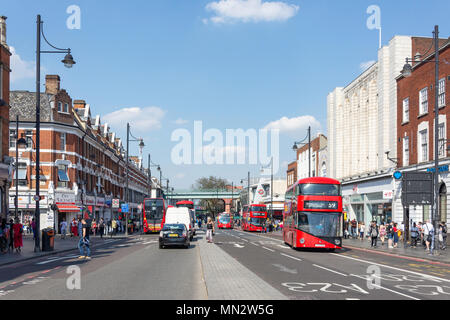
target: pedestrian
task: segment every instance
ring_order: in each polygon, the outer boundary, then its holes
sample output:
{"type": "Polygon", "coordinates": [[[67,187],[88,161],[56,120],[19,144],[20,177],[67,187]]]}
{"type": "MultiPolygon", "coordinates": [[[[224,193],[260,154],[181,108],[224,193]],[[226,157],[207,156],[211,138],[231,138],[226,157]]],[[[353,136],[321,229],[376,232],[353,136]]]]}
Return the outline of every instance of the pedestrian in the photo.
{"type": "Polygon", "coordinates": [[[61,234],[61,238],[64,239],[65,239],[67,231],[67,221],[66,223],[65,218],[63,218],[61,224],[60,222],[61,234]]]}
{"type": "Polygon", "coordinates": [[[8,228],[8,234],[9,232],[8,239],[8,252],[12,253],[13,251],[14,253],[14,222],[11,218],[9,224],[7,228],[8,228]]]}
{"type": "Polygon", "coordinates": [[[90,242],[89,237],[90,229],[88,224],[87,224],[85,219],[81,219],[82,228],[82,232],[78,244],[78,248],[80,251],[80,255],[79,259],[85,259],[90,260],[91,258],[90,242]]]}
{"type": "Polygon", "coordinates": [[[441,222],[439,228],[439,241],[441,251],[446,249],[447,235],[447,229],[446,224],[445,222],[441,222]]]}
{"type": "Polygon", "coordinates": [[[9,234],[9,230],[8,226],[6,222],[6,219],[2,219],[2,221],[0,227],[0,249],[1,253],[5,254],[8,250],[9,234]]]}
{"type": "Polygon", "coordinates": [[[361,221],[359,229],[361,242],[362,241],[364,240],[365,227],[364,222],[362,222],[361,221]]]}
{"type": "Polygon", "coordinates": [[[112,235],[113,237],[117,232],[117,223],[115,219],[114,217],[111,223],[112,231],[110,235],[112,239],[112,235]]]}
{"type": "Polygon", "coordinates": [[[434,232],[434,226],[432,225],[430,220],[427,220],[425,224],[423,226],[425,243],[426,245],[426,249],[424,250],[432,252],[432,243],[434,232]]]}
{"type": "Polygon", "coordinates": [[[371,247],[377,247],[377,241],[379,233],[379,230],[376,222],[374,221],[373,221],[370,227],[369,233],[371,238],[371,247]]]}
{"type": "Polygon", "coordinates": [[[99,222],[99,233],[102,240],[103,238],[105,227],[104,219],[102,217],[99,222]]]}
{"type": "Polygon", "coordinates": [[[420,243],[425,247],[424,236],[424,234],[422,222],[418,222],[417,226],[419,230],[420,239],[420,243]]]}
{"type": "Polygon", "coordinates": [[[82,237],[82,221],[80,220],[82,220],[79,216],[77,224],[77,230],[78,236],[82,237]]]}
{"type": "Polygon", "coordinates": [[[380,224],[379,230],[380,239],[381,241],[383,247],[384,245],[386,234],[386,226],[385,228],[384,222],[380,224]]]}
{"type": "Polygon", "coordinates": [[[97,223],[95,219],[93,219],[92,224],[92,228],[93,236],[95,237],[96,235],[97,223]]]}
{"type": "Polygon", "coordinates": [[[411,239],[411,246],[412,248],[416,248],[417,244],[417,242],[420,238],[419,228],[417,226],[415,222],[414,222],[412,227],[410,231],[411,239]]]}
{"type": "Polygon", "coordinates": [[[397,248],[399,239],[399,230],[397,226],[397,223],[394,223],[393,228],[393,248],[397,248]]]}
{"type": "Polygon", "coordinates": [[[393,240],[394,236],[393,233],[393,222],[390,222],[387,226],[386,228],[386,232],[388,237],[388,247],[389,249],[393,248],[393,240]]]}
{"type": "Polygon", "coordinates": [[[36,225],[35,220],[33,217],[31,224],[33,235],[33,240],[37,239],[36,238],[36,225]]]}
{"type": "Polygon", "coordinates": [[[18,218],[16,218],[13,226],[14,236],[14,247],[17,253],[20,253],[23,246],[23,225],[20,223],[18,218]]]}
{"type": "Polygon", "coordinates": [[[75,218],[73,218],[70,225],[71,237],[77,236],[77,231],[76,222],[75,218]]]}
{"type": "Polygon", "coordinates": [[[206,238],[209,244],[213,242],[213,235],[215,230],[213,221],[212,220],[209,216],[206,224],[207,228],[206,238]]]}
{"type": "Polygon", "coordinates": [[[357,223],[356,219],[353,219],[351,222],[351,232],[352,238],[356,238],[357,236],[357,223]]]}

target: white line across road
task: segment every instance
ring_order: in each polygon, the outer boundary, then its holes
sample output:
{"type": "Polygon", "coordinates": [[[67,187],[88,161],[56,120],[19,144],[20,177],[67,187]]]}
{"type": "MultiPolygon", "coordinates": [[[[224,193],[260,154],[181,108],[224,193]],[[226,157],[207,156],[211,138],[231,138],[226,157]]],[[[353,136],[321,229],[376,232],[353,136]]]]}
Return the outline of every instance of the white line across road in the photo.
{"type": "Polygon", "coordinates": [[[323,269],[333,273],[347,277],[347,275],[333,270],[331,269],[326,268],[315,264],[312,265],[315,266],[315,267],[323,269]]]}
{"type": "Polygon", "coordinates": [[[382,267],[393,269],[395,270],[409,273],[423,277],[425,277],[432,281],[438,282],[442,282],[441,281],[450,283],[450,280],[434,276],[432,276],[422,273],[412,271],[395,267],[390,266],[381,264],[374,262],[369,261],[346,256],[338,254],[332,253],[331,254],[336,256],[339,257],[357,261],[372,265],[376,265],[382,267]]]}

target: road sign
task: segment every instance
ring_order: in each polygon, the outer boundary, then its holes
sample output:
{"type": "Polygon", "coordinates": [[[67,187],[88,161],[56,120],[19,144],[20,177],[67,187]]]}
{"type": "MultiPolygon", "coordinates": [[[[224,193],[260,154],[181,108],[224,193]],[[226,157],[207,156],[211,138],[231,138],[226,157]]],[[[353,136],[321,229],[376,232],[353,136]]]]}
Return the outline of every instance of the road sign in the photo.
{"type": "Polygon", "coordinates": [[[122,204],[121,206],[121,210],[123,213],[127,213],[129,212],[129,208],[128,204],[122,204]]]}
{"type": "Polygon", "coordinates": [[[403,206],[416,205],[433,205],[434,203],[433,175],[433,173],[429,172],[419,172],[403,172],[402,189],[402,202],[403,206]]]}
{"type": "Polygon", "coordinates": [[[120,200],[118,199],[112,199],[112,208],[119,208],[120,206],[120,200]]]}
{"type": "Polygon", "coordinates": [[[396,171],[393,175],[393,177],[397,180],[401,179],[403,176],[402,172],[398,171],[396,171]]]}

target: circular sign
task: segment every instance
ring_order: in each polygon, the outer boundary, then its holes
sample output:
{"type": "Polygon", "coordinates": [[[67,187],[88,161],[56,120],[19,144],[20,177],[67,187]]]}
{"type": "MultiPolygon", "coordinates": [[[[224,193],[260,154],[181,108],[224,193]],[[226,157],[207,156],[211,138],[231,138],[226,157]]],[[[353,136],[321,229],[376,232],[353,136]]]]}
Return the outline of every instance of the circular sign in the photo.
{"type": "Polygon", "coordinates": [[[264,193],[264,190],[262,189],[261,189],[257,192],[261,195],[265,194],[264,193]]]}
{"type": "Polygon", "coordinates": [[[34,201],[40,201],[40,196],[36,195],[34,195],[33,198],[34,201]]]}
{"type": "Polygon", "coordinates": [[[394,178],[398,180],[402,178],[402,172],[398,171],[396,171],[393,175],[394,178]]]}

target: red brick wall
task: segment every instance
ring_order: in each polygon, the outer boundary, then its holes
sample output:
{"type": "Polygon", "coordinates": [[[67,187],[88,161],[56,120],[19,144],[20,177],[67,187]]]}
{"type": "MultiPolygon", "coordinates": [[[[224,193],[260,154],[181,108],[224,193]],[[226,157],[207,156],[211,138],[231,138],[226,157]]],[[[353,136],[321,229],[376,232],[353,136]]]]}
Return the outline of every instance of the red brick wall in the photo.
{"type": "MultiPolygon", "coordinates": [[[[434,121],[435,93],[435,63],[431,62],[427,62],[417,67],[409,78],[400,78],[397,82],[398,95],[397,98],[397,136],[398,140],[397,149],[397,153],[399,160],[399,166],[403,166],[403,138],[406,133],[410,140],[410,148],[409,165],[418,164],[418,158],[417,142],[418,136],[417,132],[419,123],[427,121],[429,125],[428,161],[434,160],[434,121]],[[419,91],[428,86],[428,114],[419,117],[419,91]],[[409,122],[403,124],[403,100],[409,97],[409,122]]],[[[439,114],[446,115],[446,121],[447,139],[450,139],[450,106],[450,81],[448,78],[450,75],[450,65],[442,62],[445,60],[450,61],[450,49],[448,46],[446,50],[440,52],[440,60],[439,79],[446,78],[446,107],[439,109],[439,114]]]]}
{"type": "MultiPolygon", "coordinates": [[[[0,44],[0,61],[4,64],[0,67],[4,68],[2,73],[3,77],[2,81],[3,85],[3,89],[2,96],[7,105],[9,105],[10,79],[10,59],[11,53],[4,47],[0,44]]],[[[4,106],[0,108],[0,118],[2,122],[2,152],[0,162],[3,162],[4,156],[9,154],[8,150],[9,146],[9,106],[4,106]]]]}

